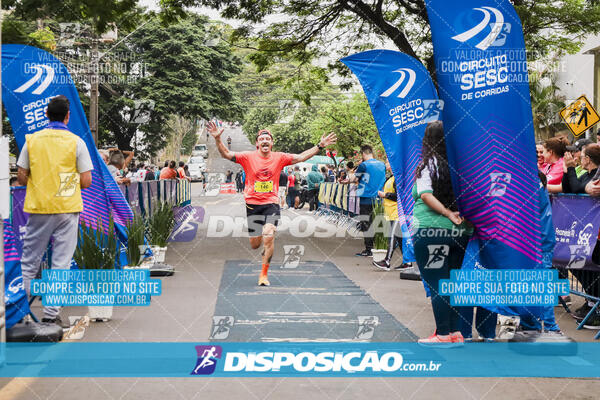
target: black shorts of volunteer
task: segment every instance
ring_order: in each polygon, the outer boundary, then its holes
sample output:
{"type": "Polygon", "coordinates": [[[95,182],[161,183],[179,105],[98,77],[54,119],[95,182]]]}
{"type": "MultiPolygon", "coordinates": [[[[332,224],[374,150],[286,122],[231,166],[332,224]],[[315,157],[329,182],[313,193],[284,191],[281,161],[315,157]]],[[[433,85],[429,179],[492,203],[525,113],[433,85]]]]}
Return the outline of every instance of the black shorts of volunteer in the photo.
{"type": "Polygon", "coordinates": [[[260,205],[250,204],[246,203],[248,230],[249,236],[262,236],[262,229],[265,224],[272,224],[277,226],[280,216],[280,206],[277,204],[268,204],[260,205]]]}
{"type": "Polygon", "coordinates": [[[460,318],[458,309],[450,305],[449,296],[440,296],[438,291],[440,279],[450,279],[450,269],[461,269],[466,247],[470,237],[464,230],[452,230],[440,228],[423,228],[417,230],[413,238],[416,261],[423,279],[430,289],[432,307],[436,324],[436,333],[441,336],[460,330],[460,318]]]}

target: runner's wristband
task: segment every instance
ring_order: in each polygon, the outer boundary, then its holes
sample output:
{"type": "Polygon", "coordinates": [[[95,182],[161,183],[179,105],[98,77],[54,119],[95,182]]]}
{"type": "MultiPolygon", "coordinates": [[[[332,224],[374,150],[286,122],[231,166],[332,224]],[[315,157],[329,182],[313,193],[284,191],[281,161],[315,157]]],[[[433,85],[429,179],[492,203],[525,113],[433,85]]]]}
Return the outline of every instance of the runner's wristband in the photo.
{"type": "Polygon", "coordinates": [[[325,147],[326,146],[321,146],[319,142],[317,145],[317,146],[319,150],[323,150],[325,147]]]}

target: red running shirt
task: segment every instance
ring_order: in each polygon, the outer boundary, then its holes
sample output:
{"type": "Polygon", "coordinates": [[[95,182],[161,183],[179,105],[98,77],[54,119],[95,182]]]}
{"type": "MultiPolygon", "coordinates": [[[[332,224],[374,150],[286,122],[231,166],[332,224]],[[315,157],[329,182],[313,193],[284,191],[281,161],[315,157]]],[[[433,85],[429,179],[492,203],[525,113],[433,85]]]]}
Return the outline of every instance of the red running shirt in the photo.
{"type": "Polygon", "coordinates": [[[267,158],[261,156],[259,151],[243,152],[235,154],[235,161],[242,166],[246,174],[244,196],[246,203],[255,205],[274,204],[279,204],[278,194],[280,173],[284,167],[291,164],[294,156],[293,154],[278,152],[271,152],[267,158]]]}

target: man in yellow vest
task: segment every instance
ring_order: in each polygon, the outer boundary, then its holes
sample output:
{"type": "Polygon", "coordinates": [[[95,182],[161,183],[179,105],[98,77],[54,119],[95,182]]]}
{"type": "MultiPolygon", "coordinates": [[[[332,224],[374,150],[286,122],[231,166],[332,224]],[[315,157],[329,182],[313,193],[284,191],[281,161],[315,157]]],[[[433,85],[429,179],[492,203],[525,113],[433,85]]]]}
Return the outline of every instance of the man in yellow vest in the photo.
{"type": "MultiPolygon", "coordinates": [[[[83,209],[81,189],[91,186],[93,165],[85,142],[79,137],[68,130],[67,125],[70,116],[68,99],[61,95],[55,97],[49,102],[46,114],[50,122],[46,128],[33,134],[26,135],[26,142],[21,150],[17,164],[18,168],[18,178],[20,185],[27,186],[24,211],[30,214],[26,227],[21,263],[24,287],[28,295],[30,291],[30,282],[39,272],[41,260],[51,238],[53,236],[52,269],[69,269],[77,243],[79,220],[79,214],[83,209]]],[[[55,323],[64,327],[59,316],[60,307],[44,307],[44,317],[41,322],[55,323]]]]}

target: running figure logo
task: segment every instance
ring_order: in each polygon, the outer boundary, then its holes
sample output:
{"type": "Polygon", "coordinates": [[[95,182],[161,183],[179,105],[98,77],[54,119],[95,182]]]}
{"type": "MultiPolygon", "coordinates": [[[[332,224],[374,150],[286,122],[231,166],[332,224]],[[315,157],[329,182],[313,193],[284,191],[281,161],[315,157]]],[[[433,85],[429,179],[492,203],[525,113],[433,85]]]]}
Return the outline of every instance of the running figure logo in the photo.
{"type": "Polygon", "coordinates": [[[375,328],[379,323],[378,316],[358,316],[358,321],[359,325],[358,330],[354,338],[356,340],[368,340],[372,338],[374,333],[375,328]]]}
{"type": "Polygon", "coordinates": [[[588,255],[588,247],[584,245],[570,245],[569,247],[571,255],[570,259],[567,266],[568,269],[580,269],[584,267],[586,263],[586,259],[588,255]]]}
{"type": "Polygon", "coordinates": [[[196,366],[190,375],[208,375],[214,373],[218,359],[222,358],[222,350],[221,346],[208,346],[195,346],[198,356],[196,366]]]}
{"type": "Polygon", "coordinates": [[[503,196],[506,192],[507,188],[510,183],[512,177],[510,173],[490,173],[491,185],[489,192],[488,191],[487,196],[493,196],[498,197],[503,196]]]}
{"type": "Polygon", "coordinates": [[[227,338],[230,332],[230,330],[234,324],[234,316],[213,316],[213,326],[211,331],[210,340],[223,340],[227,338]]]}
{"type": "Polygon", "coordinates": [[[443,267],[445,259],[449,254],[449,245],[428,245],[429,258],[424,268],[431,269],[439,269],[443,267]]]}
{"type": "Polygon", "coordinates": [[[428,123],[431,122],[436,121],[441,119],[441,113],[443,109],[444,104],[443,100],[423,100],[424,114],[423,121],[428,123]]]}
{"type": "Polygon", "coordinates": [[[290,269],[297,268],[301,259],[304,254],[305,249],[303,245],[284,245],[284,260],[281,268],[286,268],[290,269]]]}

